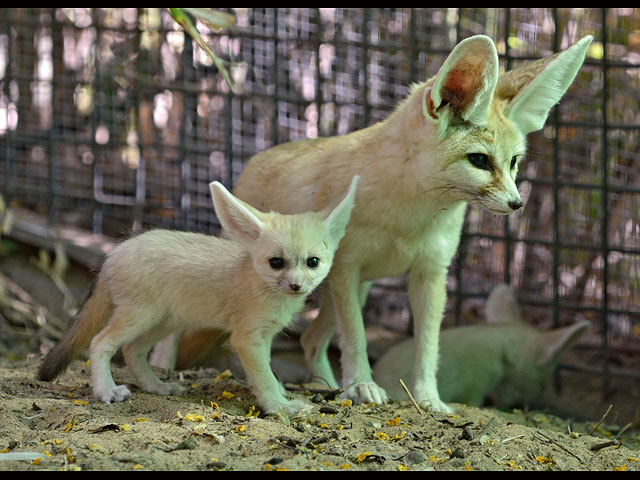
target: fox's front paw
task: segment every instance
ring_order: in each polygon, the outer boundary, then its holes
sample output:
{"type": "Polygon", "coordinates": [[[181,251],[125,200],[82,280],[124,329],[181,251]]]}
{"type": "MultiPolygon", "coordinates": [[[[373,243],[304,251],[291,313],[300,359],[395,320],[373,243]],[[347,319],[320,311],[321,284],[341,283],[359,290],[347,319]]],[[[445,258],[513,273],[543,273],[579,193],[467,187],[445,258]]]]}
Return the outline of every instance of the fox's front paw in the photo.
{"type": "Polygon", "coordinates": [[[266,414],[272,414],[281,411],[288,416],[293,416],[306,410],[310,410],[312,407],[304,401],[295,399],[293,400],[288,400],[284,397],[281,401],[265,403],[261,404],[262,411],[266,414]]]}
{"type": "Polygon", "coordinates": [[[300,413],[306,410],[310,410],[311,406],[302,400],[296,400],[289,400],[280,407],[288,416],[292,416],[296,414],[300,413]]]}
{"type": "Polygon", "coordinates": [[[152,388],[147,389],[150,393],[154,393],[159,395],[172,396],[179,396],[183,394],[186,390],[184,386],[178,383],[162,383],[157,385],[152,388]]]}
{"type": "Polygon", "coordinates": [[[419,406],[424,409],[429,411],[447,414],[451,414],[455,413],[453,409],[448,405],[442,401],[438,398],[433,399],[428,399],[416,400],[419,406]]]}
{"type": "Polygon", "coordinates": [[[388,399],[386,391],[380,387],[374,382],[360,382],[352,385],[345,389],[345,391],[341,394],[341,398],[349,399],[356,403],[368,403],[383,404],[387,403],[388,399]]]}
{"type": "Polygon", "coordinates": [[[108,387],[94,390],[94,396],[99,400],[105,403],[109,404],[113,402],[121,402],[130,397],[131,393],[128,388],[124,385],[119,385],[121,386],[108,387]]]}

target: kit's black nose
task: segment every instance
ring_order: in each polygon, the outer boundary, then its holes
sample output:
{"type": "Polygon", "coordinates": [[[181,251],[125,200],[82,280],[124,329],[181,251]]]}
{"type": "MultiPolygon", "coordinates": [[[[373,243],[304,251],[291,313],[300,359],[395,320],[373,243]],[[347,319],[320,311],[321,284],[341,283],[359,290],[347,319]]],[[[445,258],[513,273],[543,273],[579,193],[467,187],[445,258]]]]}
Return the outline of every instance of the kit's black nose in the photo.
{"type": "Polygon", "coordinates": [[[291,291],[292,290],[296,292],[300,290],[300,285],[296,284],[290,284],[291,291]]]}

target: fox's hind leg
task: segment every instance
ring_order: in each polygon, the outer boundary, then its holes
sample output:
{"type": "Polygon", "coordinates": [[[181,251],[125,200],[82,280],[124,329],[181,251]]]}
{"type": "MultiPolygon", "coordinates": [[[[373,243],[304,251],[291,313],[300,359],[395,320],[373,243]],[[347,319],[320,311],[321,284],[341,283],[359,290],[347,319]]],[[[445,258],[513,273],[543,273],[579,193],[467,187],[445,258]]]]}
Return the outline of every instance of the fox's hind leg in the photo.
{"type": "Polygon", "coordinates": [[[131,395],[129,389],[125,385],[117,386],[114,381],[111,372],[110,365],[111,359],[120,346],[126,341],[120,337],[121,333],[118,323],[114,323],[122,314],[119,307],[113,313],[111,319],[103,330],[99,334],[95,336],[91,343],[89,356],[90,360],[93,395],[99,400],[106,403],[119,402],[123,401],[131,395]]]}
{"type": "MultiPolygon", "coordinates": [[[[123,353],[127,364],[132,373],[135,377],[139,387],[148,392],[163,395],[180,395],[185,392],[185,387],[177,383],[168,383],[162,382],[152,370],[147,360],[148,353],[157,342],[167,336],[167,331],[160,328],[155,328],[150,331],[144,333],[123,348],[123,353]]],[[[179,332],[177,336],[179,339],[179,332]]]]}
{"type": "Polygon", "coordinates": [[[112,357],[119,348],[130,343],[146,331],[151,330],[156,322],[142,309],[132,309],[121,304],[115,308],[105,328],[96,335],[90,344],[90,358],[93,393],[96,398],[105,403],[120,402],[132,396],[129,390],[125,385],[116,385],[111,374],[110,363],[112,357]]]}

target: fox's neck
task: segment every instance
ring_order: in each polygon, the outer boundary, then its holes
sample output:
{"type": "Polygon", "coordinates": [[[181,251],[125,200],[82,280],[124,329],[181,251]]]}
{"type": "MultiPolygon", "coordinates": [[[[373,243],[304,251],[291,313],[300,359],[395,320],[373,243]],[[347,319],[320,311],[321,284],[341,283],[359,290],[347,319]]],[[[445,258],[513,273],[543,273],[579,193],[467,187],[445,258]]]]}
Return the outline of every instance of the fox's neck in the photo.
{"type": "Polygon", "coordinates": [[[421,216],[431,217],[435,212],[464,209],[466,202],[451,198],[435,183],[431,189],[426,180],[431,173],[422,169],[430,164],[433,174],[442,168],[441,147],[438,140],[436,128],[425,119],[422,107],[422,96],[426,83],[414,89],[387,119],[353,134],[359,155],[365,158],[377,159],[370,165],[372,175],[375,175],[375,189],[385,191],[385,202],[379,202],[381,207],[402,204],[404,211],[414,210],[416,215],[412,218],[417,219],[421,216]],[[420,157],[421,170],[413,168],[420,157]]]}

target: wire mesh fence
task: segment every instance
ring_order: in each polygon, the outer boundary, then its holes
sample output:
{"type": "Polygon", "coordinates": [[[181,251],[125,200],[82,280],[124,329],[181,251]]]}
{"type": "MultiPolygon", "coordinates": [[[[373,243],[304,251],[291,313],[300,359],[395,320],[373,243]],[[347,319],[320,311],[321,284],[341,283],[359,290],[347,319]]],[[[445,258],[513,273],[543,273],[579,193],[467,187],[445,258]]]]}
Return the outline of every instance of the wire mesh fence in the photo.
{"type": "MultiPolygon", "coordinates": [[[[232,92],[209,58],[183,33],[165,9],[4,8],[0,25],[0,186],[7,201],[45,214],[51,223],[71,224],[117,237],[151,226],[217,233],[218,227],[207,187],[215,179],[232,186],[252,154],[286,141],[348,133],[384,119],[407,94],[411,84],[433,76],[456,43],[471,34],[487,34],[495,40],[503,70],[563,49],[588,33],[595,37],[578,77],[542,131],[529,136],[529,154],[520,169],[519,186],[527,200],[523,211],[504,220],[471,206],[467,216],[462,243],[450,273],[448,310],[455,323],[465,323],[496,283],[509,282],[515,287],[531,321],[544,326],[561,325],[581,319],[592,321],[599,354],[593,365],[579,365],[603,375],[605,391],[612,375],[640,377],[638,366],[620,358],[640,358],[640,138],[640,8],[593,9],[364,9],[360,8],[232,9],[238,23],[232,31],[212,32],[198,25],[214,49],[227,62],[238,89],[232,92]]],[[[383,292],[395,291],[377,304],[393,322],[409,320],[401,279],[378,282],[383,292]]]]}

